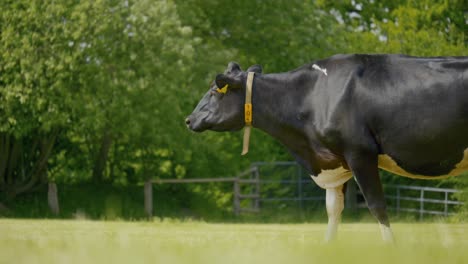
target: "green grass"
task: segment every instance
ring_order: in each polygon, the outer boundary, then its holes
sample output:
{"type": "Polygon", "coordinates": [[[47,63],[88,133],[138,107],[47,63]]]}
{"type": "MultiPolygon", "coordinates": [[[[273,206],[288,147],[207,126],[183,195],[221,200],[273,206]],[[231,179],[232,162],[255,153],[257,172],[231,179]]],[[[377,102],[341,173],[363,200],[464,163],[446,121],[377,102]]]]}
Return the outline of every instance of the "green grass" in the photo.
{"type": "Polygon", "coordinates": [[[397,241],[396,245],[387,245],[382,242],[377,224],[341,224],[338,240],[330,244],[324,244],[323,238],[326,225],[322,224],[213,224],[198,222],[155,221],[151,222],[112,222],[77,220],[20,220],[0,219],[0,263],[224,263],[347,263],[393,263],[468,263],[468,224],[420,223],[408,224],[399,223],[392,225],[397,241]]]}

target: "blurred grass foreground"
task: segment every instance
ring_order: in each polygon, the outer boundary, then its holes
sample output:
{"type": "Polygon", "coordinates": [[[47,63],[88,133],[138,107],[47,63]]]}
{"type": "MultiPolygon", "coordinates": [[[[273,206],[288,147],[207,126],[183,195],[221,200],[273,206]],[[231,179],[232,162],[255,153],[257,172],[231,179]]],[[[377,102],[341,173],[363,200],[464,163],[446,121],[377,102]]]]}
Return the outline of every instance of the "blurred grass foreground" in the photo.
{"type": "Polygon", "coordinates": [[[338,240],[330,244],[324,244],[323,237],[326,226],[322,224],[211,224],[200,222],[110,222],[88,221],[30,220],[0,220],[0,263],[164,263],[330,263],[466,263],[468,243],[468,225],[439,223],[423,224],[394,224],[393,228],[398,242],[394,245],[384,244],[381,240],[377,224],[343,224],[340,228],[338,240]]]}

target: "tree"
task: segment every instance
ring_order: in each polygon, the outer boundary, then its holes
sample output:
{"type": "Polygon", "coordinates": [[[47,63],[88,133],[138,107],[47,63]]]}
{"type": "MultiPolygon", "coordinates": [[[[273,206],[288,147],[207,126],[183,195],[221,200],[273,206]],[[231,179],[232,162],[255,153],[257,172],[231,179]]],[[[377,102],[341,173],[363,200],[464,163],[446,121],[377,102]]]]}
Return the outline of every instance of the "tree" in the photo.
{"type": "Polygon", "coordinates": [[[352,53],[400,53],[417,56],[466,55],[466,46],[468,42],[468,28],[466,12],[460,12],[467,9],[465,1],[408,1],[404,0],[398,1],[365,1],[319,1],[319,5],[335,15],[345,34],[340,34],[338,43],[342,43],[342,50],[352,53]]]}
{"type": "Polygon", "coordinates": [[[51,154],[56,139],[62,128],[69,123],[70,105],[74,103],[66,88],[76,87],[77,82],[74,77],[79,68],[79,64],[84,58],[81,50],[71,48],[69,44],[71,37],[69,31],[70,25],[63,19],[69,14],[68,10],[57,4],[43,4],[38,1],[9,1],[1,3],[2,11],[0,18],[1,31],[0,52],[0,151],[1,155],[0,166],[0,188],[10,199],[47,181],[48,160],[51,154]]]}
{"type": "MultiPolygon", "coordinates": [[[[81,100],[85,105],[77,115],[77,125],[71,133],[79,147],[80,155],[88,157],[84,167],[92,169],[92,178],[97,182],[107,181],[125,183],[131,178],[138,181],[158,174],[162,165],[167,163],[167,159],[158,163],[158,155],[170,148],[175,125],[183,121],[181,110],[177,105],[178,99],[177,94],[185,80],[180,77],[190,69],[194,51],[191,29],[180,23],[175,4],[171,2],[160,1],[155,3],[148,1],[139,1],[135,3],[124,1],[117,1],[114,5],[98,2],[89,7],[86,12],[78,10],[77,14],[92,13],[95,19],[92,33],[83,34],[86,43],[92,47],[87,55],[92,63],[84,76],[84,92],[79,94],[81,100]]],[[[62,150],[65,154],[59,163],[70,160],[70,155],[76,155],[66,147],[62,150]]],[[[67,180],[64,170],[61,174],[67,180]]],[[[172,170],[178,166],[176,161],[172,170]]]]}
{"type": "MultiPolygon", "coordinates": [[[[127,168],[122,168],[117,164],[129,164],[115,158],[123,157],[118,152],[135,153],[145,156],[167,147],[175,120],[182,120],[179,107],[174,107],[181,84],[181,76],[188,70],[194,52],[190,28],[181,25],[174,3],[162,1],[155,3],[144,1],[133,3],[126,1],[75,2],[68,5],[61,3],[43,3],[39,1],[9,1],[2,3],[1,25],[0,98],[0,187],[10,198],[39,186],[51,178],[58,181],[71,182],[89,178],[92,173],[99,180],[110,177],[108,158],[112,156],[114,160],[115,175],[126,175],[127,168]],[[117,138],[121,146],[114,148],[116,153],[109,153],[117,138]]],[[[150,169],[146,174],[153,175],[158,166],[148,160],[139,162],[150,169]]]]}

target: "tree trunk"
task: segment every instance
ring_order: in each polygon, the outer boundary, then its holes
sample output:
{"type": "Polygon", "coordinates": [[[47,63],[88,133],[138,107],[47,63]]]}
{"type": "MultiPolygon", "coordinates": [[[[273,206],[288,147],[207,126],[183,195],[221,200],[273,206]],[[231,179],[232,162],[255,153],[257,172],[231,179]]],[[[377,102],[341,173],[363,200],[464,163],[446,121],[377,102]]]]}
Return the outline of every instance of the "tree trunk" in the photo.
{"type": "Polygon", "coordinates": [[[59,204],[57,192],[57,187],[55,183],[51,182],[49,182],[48,187],[48,204],[51,211],[54,215],[58,215],[60,211],[59,208],[59,204]]]}
{"type": "Polygon", "coordinates": [[[149,219],[151,219],[153,215],[153,191],[152,184],[151,180],[147,180],[145,183],[144,188],[144,199],[145,211],[148,218],[149,219]]]}
{"type": "Polygon", "coordinates": [[[96,182],[103,182],[104,180],[104,171],[106,167],[110,148],[112,146],[113,140],[111,133],[108,131],[106,131],[101,139],[101,143],[100,148],[95,160],[93,171],[93,180],[96,182]]]}
{"type": "Polygon", "coordinates": [[[54,145],[57,134],[58,133],[54,133],[53,135],[46,139],[41,141],[40,148],[40,152],[39,156],[31,170],[28,174],[30,178],[27,183],[15,188],[12,191],[10,195],[10,199],[13,199],[17,195],[28,191],[33,188],[39,182],[44,179],[47,175],[47,163],[52,151],[54,145]]]}
{"type": "Polygon", "coordinates": [[[0,186],[4,185],[6,182],[6,174],[7,166],[9,158],[9,152],[10,146],[9,139],[9,135],[5,134],[1,134],[0,139],[0,186]]]}
{"type": "Polygon", "coordinates": [[[9,154],[8,163],[7,167],[6,174],[7,183],[12,184],[14,184],[15,180],[14,173],[17,168],[18,160],[20,154],[19,149],[20,151],[20,141],[18,140],[13,139],[12,141],[11,139],[11,149],[9,154]]]}

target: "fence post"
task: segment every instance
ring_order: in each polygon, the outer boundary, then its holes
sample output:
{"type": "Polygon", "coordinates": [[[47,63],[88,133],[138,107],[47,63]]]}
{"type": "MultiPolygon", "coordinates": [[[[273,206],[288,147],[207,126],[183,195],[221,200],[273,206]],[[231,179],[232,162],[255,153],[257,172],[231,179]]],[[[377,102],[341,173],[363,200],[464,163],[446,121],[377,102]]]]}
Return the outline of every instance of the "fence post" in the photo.
{"type": "Polygon", "coordinates": [[[255,209],[259,210],[260,206],[260,176],[258,167],[255,167],[255,177],[256,183],[255,187],[256,191],[256,195],[257,195],[255,199],[255,209]]]}
{"type": "Polygon", "coordinates": [[[300,208],[303,209],[303,198],[302,181],[302,171],[300,166],[298,165],[296,165],[297,171],[297,177],[298,183],[297,185],[298,197],[300,208]]]}
{"type": "Polygon", "coordinates": [[[233,183],[233,194],[234,192],[233,200],[233,207],[234,215],[238,216],[240,212],[240,192],[239,177],[236,177],[233,183]]]}
{"type": "Polygon", "coordinates": [[[421,189],[420,196],[420,221],[424,220],[423,219],[424,211],[424,189],[421,189]]]}
{"type": "Polygon", "coordinates": [[[251,168],[250,171],[249,180],[253,181],[250,184],[250,194],[252,195],[252,199],[251,197],[250,202],[251,208],[255,208],[256,204],[256,198],[255,200],[254,195],[256,195],[256,187],[255,183],[256,179],[255,170],[251,168]]]}
{"type": "Polygon", "coordinates": [[[151,218],[153,214],[153,195],[152,184],[151,180],[147,180],[145,183],[144,188],[144,200],[145,212],[148,218],[151,218]]]}
{"type": "Polygon", "coordinates": [[[400,193],[400,188],[401,187],[397,186],[397,204],[396,208],[398,217],[400,214],[400,198],[401,194],[400,193]]]}
{"type": "Polygon", "coordinates": [[[49,182],[48,185],[48,204],[50,209],[54,215],[58,215],[60,211],[59,206],[59,204],[57,192],[57,187],[55,183],[51,182],[49,182]]]}
{"type": "Polygon", "coordinates": [[[444,216],[448,216],[448,193],[449,192],[445,191],[445,195],[444,206],[444,216]]]}

